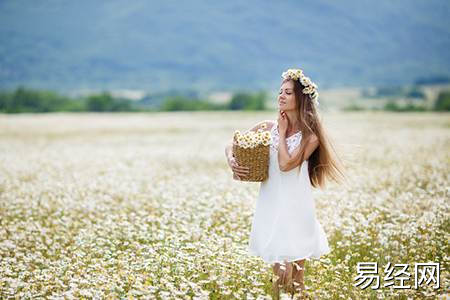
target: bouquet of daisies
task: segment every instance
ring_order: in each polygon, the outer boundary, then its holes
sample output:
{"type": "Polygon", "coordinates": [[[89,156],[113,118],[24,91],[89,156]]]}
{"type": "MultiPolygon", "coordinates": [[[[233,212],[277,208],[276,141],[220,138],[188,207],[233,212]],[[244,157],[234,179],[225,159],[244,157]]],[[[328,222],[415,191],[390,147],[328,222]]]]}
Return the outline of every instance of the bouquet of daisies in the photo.
{"type": "Polygon", "coordinates": [[[233,153],[237,163],[241,166],[249,167],[249,175],[240,179],[244,181],[262,182],[268,178],[268,172],[270,152],[271,136],[270,131],[262,131],[266,128],[264,123],[256,132],[250,131],[243,134],[238,130],[234,131],[233,142],[233,153]]]}

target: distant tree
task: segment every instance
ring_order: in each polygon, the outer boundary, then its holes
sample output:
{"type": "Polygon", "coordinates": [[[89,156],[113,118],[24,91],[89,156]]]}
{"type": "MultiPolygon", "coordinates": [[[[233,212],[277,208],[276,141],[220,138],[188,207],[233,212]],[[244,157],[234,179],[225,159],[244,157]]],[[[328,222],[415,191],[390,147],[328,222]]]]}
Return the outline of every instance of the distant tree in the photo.
{"type": "Polygon", "coordinates": [[[266,93],[262,92],[260,92],[253,95],[253,99],[249,107],[249,109],[254,110],[265,110],[266,108],[266,101],[267,97],[266,93]]]}
{"type": "Polygon", "coordinates": [[[450,90],[445,90],[447,91],[442,91],[440,92],[436,101],[434,105],[434,110],[439,111],[450,111],[450,90]]]}
{"type": "Polygon", "coordinates": [[[384,105],[383,109],[389,111],[399,111],[400,109],[400,108],[396,102],[394,101],[389,101],[384,105]]]}
{"type": "Polygon", "coordinates": [[[115,112],[124,111],[132,111],[136,110],[132,107],[132,105],[131,101],[124,99],[114,99],[111,107],[111,111],[115,112]]]}
{"type": "Polygon", "coordinates": [[[120,99],[116,99],[111,96],[108,92],[102,92],[104,93],[89,96],[86,101],[86,107],[88,111],[100,112],[105,111],[113,112],[124,111],[130,111],[134,110],[129,100],[120,99]]]}
{"type": "Polygon", "coordinates": [[[46,109],[40,105],[41,100],[38,93],[33,90],[28,90],[21,86],[13,93],[12,100],[12,108],[11,106],[13,112],[39,112],[46,111],[46,109]]]}
{"type": "Polygon", "coordinates": [[[0,112],[4,112],[8,113],[11,112],[12,94],[4,91],[1,91],[0,94],[0,112]]]}
{"type": "Polygon", "coordinates": [[[8,113],[34,112],[38,113],[45,112],[61,111],[82,110],[82,102],[74,100],[51,91],[29,89],[22,86],[19,86],[16,90],[9,92],[0,92],[0,111],[8,113]]]}
{"type": "Polygon", "coordinates": [[[242,93],[238,93],[234,95],[233,96],[229,105],[231,110],[242,110],[247,104],[247,103],[251,101],[250,95],[248,94],[242,93]]]}
{"type": "Polygon", "coordinates": [[[184,103],[185,99],[179,96],[174,96],[176,97],[170,97],[166,98],[164,102],[161,105],[161,110],[166,111],[181,111],[185,109],[185,105],[184,103]]]}
{"type": "Polygon", "coordinates": [[[420,105],[412,103],[408,103],[408,104],[401,108],[401,111],[414,111],[418,112],[421,111],[425,111],[428,109],[422,105],[420,105]]]}
{"type": "Polygon", "coordinates": [[[97,112],[106,111],[111,111],[114,101],[113,97],[108,93],[107,92],[103,92],[103,93],[96,95],[92,95],[87,98],[86,106],[88,111],[93,111],[97,112]]]}
{"type": "Polygon", "coordinates": [[[396,101],[392,100],[390,101],[389,101],[384,105],[383,109],[389,111],[405,112],[410,111],[424,111],[428,110],[422,105],[419,105],[412,102],[407,103],[407,104],[402,106],[397,103],[396,101]]]}
{"type": "Polygon", "coordinates": [[[243,92],[239,92],[233,95],[230,101],[229,108],[232,110],[265,110],[266,93],[262,92],[254,94],[243,92]]]}
{"type": "Polygon", "coordinates": [[[22,86],[13,91],[0,91],[0,112],[11,113],[19,113],[23,112],[40,113],[62,111],[70,111],[77,112],[89,110],[90,111],[137,111],[138,109],[133,107],[131,101],[124,99],[115,99],[105,92],[98,95],[93,95],[85,99],[73,99],[56,93],[52,91],[29,89],[22,86]]]}
{"type": "Polygon", "coordinates": [[[171,97],[167,97],[161,105],[160,109],[164,111],[185,111],[208,110],[216,110],[226,108],[222,105],[217,105],[204,100],[196,99],[192,99],[186,98],[182,96],[175,96],[171,97]]]}
{"type": "Polygon", "coordinates": [[[343,109],[345,111],[360,111],[365,110],[367,109],[363,106],[359,105],[355,103],[351,103],[351,104],[344,106],[343,109]]]}

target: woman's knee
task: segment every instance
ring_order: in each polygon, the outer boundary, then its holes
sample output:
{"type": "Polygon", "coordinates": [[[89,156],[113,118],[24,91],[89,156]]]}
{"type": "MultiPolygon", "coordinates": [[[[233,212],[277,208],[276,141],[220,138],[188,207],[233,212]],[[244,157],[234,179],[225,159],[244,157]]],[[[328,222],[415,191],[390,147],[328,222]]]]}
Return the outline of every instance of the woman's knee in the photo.
{"type": "Polygon", "coordinates": [[[280,265],[279,263],[275,263],[272,267],[273,271],[275,274],[278,273],[279,269],[280,269],[280,265]]]}
{"type": "Polygon", "coordinates": [[[294,262],[294,267],[296,268],[293,268],[297,271],[301,271],[300,270],[304,269],[305,260],[303,259],[304,260],[299,260],[294,262]]]}

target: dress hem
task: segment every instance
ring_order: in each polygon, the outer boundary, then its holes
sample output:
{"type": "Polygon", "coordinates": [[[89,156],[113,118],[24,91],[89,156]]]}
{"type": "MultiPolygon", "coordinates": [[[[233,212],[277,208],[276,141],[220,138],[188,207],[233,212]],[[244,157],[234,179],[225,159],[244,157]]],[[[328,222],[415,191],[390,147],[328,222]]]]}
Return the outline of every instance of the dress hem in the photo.
{"type": "Polygon", "coordinates": [[[283,261],[277,260],[267,260],[262,256],[250,248],[248,248],[248,253],[253,256],[259,257],[260,258],[266,263],[272,264],[277,263],[283,263],[285,262],[290,263],[299,260],[307,259],[308,260],[314,259],[318,259],[322,256],[330,253],[330,251],[329,249],[321,252],[319,255],[314,255],[316,254],[311,253],[306,256],[303,256],[299,258],[296,258],[292,260],[281,260],[283,261]]]}

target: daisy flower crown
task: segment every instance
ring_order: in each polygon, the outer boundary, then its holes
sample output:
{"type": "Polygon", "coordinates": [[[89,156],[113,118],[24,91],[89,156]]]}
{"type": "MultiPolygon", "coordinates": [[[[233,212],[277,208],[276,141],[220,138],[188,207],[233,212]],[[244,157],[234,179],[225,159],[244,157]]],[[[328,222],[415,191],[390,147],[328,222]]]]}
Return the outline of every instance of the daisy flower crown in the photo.
{"type": "Polygon", "coordinates": [[[305,94],[309,95],[314,104],[317,106],[319,105],[318,98],[319,94],[317,91],[317,85],[313,82],[310,79],[310,78],[304,75],[302,70],[300,69],[288,69],[287,71],[283,72],[281,77],[284,79],[291,79],[295,81],[299,81],[305,88],[304,87],[302,91],[304,95],[305,94]]]}

